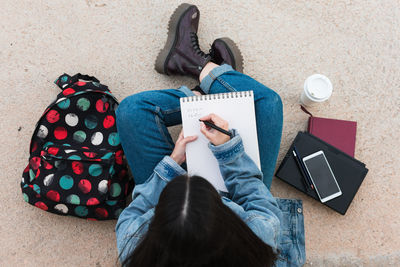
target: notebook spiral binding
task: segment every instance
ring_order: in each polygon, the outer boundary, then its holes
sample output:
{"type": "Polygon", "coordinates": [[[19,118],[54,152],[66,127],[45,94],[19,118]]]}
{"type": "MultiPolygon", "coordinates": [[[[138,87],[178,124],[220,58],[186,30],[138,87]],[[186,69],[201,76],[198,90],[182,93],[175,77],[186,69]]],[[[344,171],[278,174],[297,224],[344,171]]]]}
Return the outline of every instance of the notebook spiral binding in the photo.
{"type": "Polygon", "coordinates": [[[252,97],[253,95],[253,91],[239,91],[235,92],[223,93],[214,94],[202,95],[185,97],[180,99],[183,102],[188,102],[203,101],[207,100],[224,99],[240,98],[245,97],[252,97]]]}

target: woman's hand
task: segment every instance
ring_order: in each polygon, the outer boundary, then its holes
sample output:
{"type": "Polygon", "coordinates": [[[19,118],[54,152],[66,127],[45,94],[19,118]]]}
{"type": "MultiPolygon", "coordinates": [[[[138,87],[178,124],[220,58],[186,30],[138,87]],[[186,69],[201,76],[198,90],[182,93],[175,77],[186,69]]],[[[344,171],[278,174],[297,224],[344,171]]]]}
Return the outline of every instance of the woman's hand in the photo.
{"type": "Polygon", "coordinates": [[[180,133],[178,138],[175,144],[174,150],[170,156],[177,164],[181,165],[186,159],[186,154],[185,152],[186,144],[196,140],[197,138],[197,136],[189,136],[184,138],[183,133],[183,129],[180,133]]]}
{"type": "MultiPolygon", "coordinates": [[[[200,130],[211,143],[216,146],[223,144],[228,141],[230,140],[230,136],[227,135],[210,127],[206,126],[202,121],[200,130]]],[[[202,120],[209,121],[216,125],[217,126],[227,131],[229,131],[229,127],[228,122],[223,119],[215,114],[214,115],[213,113],[208,115],[201,118],[199,119],[202,120]]]]}

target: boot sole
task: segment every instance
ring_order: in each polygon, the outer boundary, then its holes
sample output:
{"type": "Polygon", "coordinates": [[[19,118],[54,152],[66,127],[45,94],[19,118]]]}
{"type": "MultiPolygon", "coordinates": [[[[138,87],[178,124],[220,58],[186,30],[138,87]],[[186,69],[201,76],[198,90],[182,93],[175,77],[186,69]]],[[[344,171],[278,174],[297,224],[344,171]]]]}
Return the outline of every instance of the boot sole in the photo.
{"type": "Polygon", "coordinates": [[[223,42],[227,48],[228,51],[232,57],[233,58],[234,58],[235,67],[233,66],[236,71],[243,73],[243,65],[244,67],[243,61],[243,57],[240,50],[234,41],[227,37],[217,39],[223,42]]]}
{"type": "Polygon", "coordinates": [[[174,13],[171,16],[168,25],[168,37],[165,45],[163,49],[161,49],[156,59],[155,66],[156,71],[162,74],[168,74],[166,70],[167,63],[169,59],[171,52],[177,41],[177,32],[178,26],[181,20],[181,17],[194,5],[183,3],[175,9],[174,13]]]}

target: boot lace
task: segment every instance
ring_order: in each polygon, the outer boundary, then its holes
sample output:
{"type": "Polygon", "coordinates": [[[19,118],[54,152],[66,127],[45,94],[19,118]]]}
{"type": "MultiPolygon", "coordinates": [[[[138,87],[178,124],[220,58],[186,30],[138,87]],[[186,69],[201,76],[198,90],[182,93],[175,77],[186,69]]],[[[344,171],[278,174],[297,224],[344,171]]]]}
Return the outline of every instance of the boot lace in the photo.
{"type": "Polygon", "coordinates": [[[201,50],[199,45],[198,38],[197,34],[194,32],[190,32],[190,34],[191,44],[195,52],[202,57],[206,57],[209,55],[207,54],[206,54],[201,50]]]}

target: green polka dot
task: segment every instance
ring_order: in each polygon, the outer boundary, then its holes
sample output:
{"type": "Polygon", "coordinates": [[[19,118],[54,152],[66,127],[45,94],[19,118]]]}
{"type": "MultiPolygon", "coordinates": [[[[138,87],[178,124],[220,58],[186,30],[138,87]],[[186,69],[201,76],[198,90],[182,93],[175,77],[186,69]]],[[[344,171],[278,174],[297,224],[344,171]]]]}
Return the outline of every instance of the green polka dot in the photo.
{"type": "Polygon", "coordinates": [[[83,91],[80,91],[78,92],[77,92],[73,94],[74,96],[79,95],[87,92],[83,91]]]}
{"type": "Polygon", "coordinates": [[[32,169],[29,170],[30,182],[32,182],[34,180],[36,175],[34,173],[32,169]]]}
{"type": "Polygon", "coordinates": [[[114,132],[115,133],[111,133],[108,138],[108,141],[111,146],[116,146],[120,144],[120,141],[118,133],[114,132]]]}
{"type": "Polygon", "coordinates": [[[121,193],[121,188],[119,184],[117,183],[113,183],[112,185],[111,183],[110,190],[110,195],[113,197],[118,197],[121,193]]]}
{"type": "Polygon", "coordinates": [[[86,133],[83,131],[76,131],[73,135],[73,139],[78,142],[81,143],[85,141],[86,137],[86,133]]]}
{"type": "Polygon", "coordinates": [[[73,194],[69,195],[66,199],[67,203],[73,204],[75,205],[79,205],[80,203],[80,199],[77,195],[73,194]]]}
{"type": "Polygon", "coordinates": [[[43,148],[45,148],[49,146],[54,145],[54,143],[49,141],[50,142],[46,142],[43,146],[43,148]]]}
{"type": "Polygon", "coordinates": [[[57,104],[57,105],[60,109],[64,109],[64,110],[68,108],[69,108],[70,104],[70,99],[66,99],[62,101],[57,104]]]}
{"type": "Polygon", "coordinates": [[[90,164],[89,170],[89,174],[95,177],[99,176],[101,174],[103,170],[102,171],[102,166],[98,164],[92,164],[91,166],[90,164]]]}
{"type": "Polygon", "coordinates": [[[115,174],[115,170],[113,165],[112,165],[109,170],[109,172],[111,176],[115,174]]]}
{"type": "Polygon", "coordinates": [[[25,202],[29,202],[29,198],[27,194],[25,193],[23,193],[23,197],[25,202]]]}
{"type": "Polygon", "coordinates": [[[88,211],[87,207],[83,206],[77,206],[74,211],[75,213],[76,214],[81,217],[87,216],[88,212],[88,211]]]}
{"type": "Polygon", "coordinates": [[[77,108],[83,111],[85,111],[89,109],[90,105],[90,101],[86,98],[80,98],[77,102],[76,107],[77,105],[77,108]]]}
{"type": "Polygon", "coordinates": [[[59,184],[62,189],[67,190],[71,189],[73,186],[74,182],[72,177],[68,175],[65,175],[61,177],[59,181],[59,184]]]}
{"type": "Polygon", "coordinates": [[[66,161],[57,160],[56,162],[55,160],[55,167],[59,170],[65,170],[67,166],[66,163],[66,161]]]}
{"type": "Polygon", "coordinates": [[[81,160],[81,157],[77,155],[72,155],[67,158],[70,160],[81,160]]]}
{"type": "Polygon", "coordinates": [[[113,206],[118,202],[113,200],[109,200],[105,202],[107,203],[106,204],[110,206],[113,206]]]}
{"type": "Polygon", "coordinates": [[[91,83],[97,87],[99,87],[100,84],[97,82],[93,82],[91,83]]]}
{"type": "Polygon", "coordinates": [[[63,146],[71,147],[71,145],[67,143],[63,144],[63,146]]]}
{"type": "Polygon", "coordinates": [[[67,82],[68,78],[67,76],[62,76],[61,79],[62,82],[67,82]]]}
{"type": "Polygon", "coordinates": [[[36,184],[34,184],[33,189],[37,194],[40,194],[41,191],[39,186],[36,184]]]}
{"type": "Polygon", "coordinates": [[[97,117],[93,115],[90,115],[86,117],[84,122],[86,127],[89,129],[93,129],[96,128],[98,121],[97,122],[97,117]]]}
{"type": "Polygon", "coordinates": [[[28,186],[28,184],[24,184],[23,187],[23,188],[27,188],[28,186]]]}
{"type": "Polygon", "coordinates": [[[117,209],[115,212],[115,218],[118,218],[120,215],[122,211],[122,209],[117,209]]]}
{"type": "Polygon", "coordinates": [[[110,159],[112,157],[113,153],[111,152],[106,153],[103,157],[100,158],[103,159],[110,159]]]}

